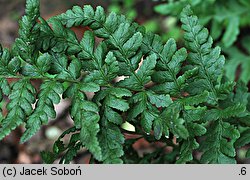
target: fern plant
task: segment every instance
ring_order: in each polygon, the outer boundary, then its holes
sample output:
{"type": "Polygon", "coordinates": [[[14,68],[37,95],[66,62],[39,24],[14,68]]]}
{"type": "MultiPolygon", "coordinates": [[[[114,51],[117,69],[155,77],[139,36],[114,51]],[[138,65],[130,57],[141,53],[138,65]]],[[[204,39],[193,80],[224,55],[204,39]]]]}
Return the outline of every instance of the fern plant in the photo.
{"type": "Polygon", "coordinates": [[[125,16],[112,13],[107,16],[102,7],[93,8],[87,5],[83,7],[76,6],[62,14],[45,21],[39,14],[39,0],[27,0],[26,13],[20,21],[19,35],[11,49],[0,48],[0,90],[3,104],[7,104],[8,115],[0,115],[0,139],[2,139],[19,126],[25,126],[25,131],[20,140],[22,143],[28,141],[40,128],[56,116],[54,105],[67,98],[71,99],[70,116],[74,122],[74,126],[65,131],[54,144],[52,152],[45,151],[41,153],[45,163],[52,163],[60,157],[60,163],[70,163],[81,148],[85,148],[92,154],[91,163],[236,163],[236,149],[245,146],[250,143],[249,134],[249,106],[248,101],[249,93],[244,83],[231,82],[224,77],[224,58],[221,54],[220,47],[213,47],[213,41],[207,29],[203,27],[188,5],[182,12],[181,19],[184,32],[185,47],[178,49],[174,39],[170,39],[163,45],[160,36],[147,32],[144,28],[135,23],[130,22],[125,16]],[[165,146],[141,157],[132,146],[138,139],[144,139],[150,142],[162,142],[165,146]],[[70,28],[74,26],[88,26],[90,30],[86,31],[80,41],[70,28]],[[41,86],[37,90],[31,82],[34,78],[42,80],[41,86]],[[135,132],[127,131],[123,125],[128,122],[134,126],[135,132]],[[194,152],[202,152],[201,158],[194,157],[194,152]],[[165,147],[172,146],[172,151],[166,153],[165,147]],[[14,78],[18,80],[8,84],[8,78],[14,78]],[[65,135],[70,136],[69,143],[64,141],[65,135]],[[87,92],[94,93],[93,98],[88,98],[87,92]],[[134,134],[135,138],[127,138],[126,134],[134,134]],[[101,38],[101,42],[96,44],[95,37],[101,38]],[[116,77],[125,77],[119,82],[116,77]]]}
{"type": "MultiPolygon", "coordinates": [[[[178,16],[183,8],[188,4],[190,4],[202,22],[202,24],[208,26],[211,32],[211,35],[216,42],[223,47],[222,50],[227,57],[226,65],[225,66],[226,76],[231,80],[239,79],[248,84],[249,80],[249,69],[250,65],[249,54],[249,35],[246,31],[250,23],[249,19],[250,1],[246,0],[228,0],[226,4],[224,0],[209,0],[205,1],[197,0],[180,0],[174,1],[170,0],[165,3],[155,6],[155,11],[163,15],[178,16]],[[240,73],[235,70],[240,69],[240,73]]],[[[180,27],[174,27],[173,30],[177,28],[178,29],[180,27]]]]}
{"type": "Polygon", "coordinates": [[[176,1],[168,0],[168,3],[164,3],[159,5],[155,7],[156,12],[166,15],[172,15],[176,16],[181,12],[182,8],[186,6],[187,4],[191,4],[196,14],[198,14],[202,21],[202,24],[206,25],[207,24],[211,24],[211,33],[213,38],[217,40],[222,36],[221,42],[223,46],[228,47],[232,46],[236,42],[237,38],[240,33],[240,27],[247,27],[250,23],[249,19],[250,13],[249,15],[250,2],[247,0],[241,0],[237,1],[233,0],[228,0],[226,4],[224,0],[209,0],[205,1],[197,0],[180,0],[176,1]],[[225,33],[222,32],[225,31],[225,33]]]}

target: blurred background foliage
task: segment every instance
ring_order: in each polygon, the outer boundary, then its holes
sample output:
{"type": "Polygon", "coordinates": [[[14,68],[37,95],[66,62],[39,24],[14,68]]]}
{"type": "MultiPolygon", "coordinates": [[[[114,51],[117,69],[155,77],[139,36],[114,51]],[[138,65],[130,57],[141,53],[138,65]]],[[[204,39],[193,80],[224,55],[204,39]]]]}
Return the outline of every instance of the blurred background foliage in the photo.
{"type": "Polygon", "coordinates": [[[154,10],[159,14],[167,16],[178,17],[183,7],[184,7],[188,4],[190,4],[195,13],[200,19],[203,25],[205,25],[209,30],[213,38],[217,45],[221,46],[227,60],[225,69],[227,77],[231,80],[241,80],[248,85],[250,78],[250,21],[250,0],[168,0],[154,7],[154,10]]]}
{"type": "MultiPolygon", "coordinates": [[[[49,19],[50,17],[64,12],[74,5],[84,5],[89,4],[95,7],[100,5],[104,7],[107,12],[115,12],[126,15],[131,21],[135,21],[142,25],[144,25],[147,31],[151,31],[160,35],[165,42],[171,37],[177,40],[178,44],[181,46],[183,33],[181,30],[179,16],[181,11],[186,5],[190,4],[195,13],[209,30],[216,44],[222,47],[222,50],[227,59],[225,71],[226,76],[231,80],[242,81],[250,86],[250,0],[41,0],[41,14],[45,19],[49,19]]],[[[61,133],[71,125],[71,120],[67,113],[69,103],[64,101],[57,106],[57,118],[41,130],[37,135],[33,137],[31,144],[27,143],[23,145],[17,144],[23,129],[19,128],[2,142],[0,144],[0,163],[41,163],[40,150],[46,150],[52,147],[53,143],[61,133]]],[[[17,36],[18,30],[18,24],[17,22],[24,13],[25,0],[0,0],[0,41],[3,46],[8,47],[12,44],[17,36]]],[[[138,153],[148,158],[148,161],[143,163],[150,163],[151,154],[160,144],[150,144],[145,141],[141,141],[133,146],[138,153]]],[[[88,151],[82,150],[74,162],[77,163],[89,163],[88,151]]],[[[238,150],[238,163],[247,163],[243,158],[247,150],[243,149],[238,150]]],[[[86,29],[80,28],[73,29],[80,38],[86,29]]],[[[34,83],[39,85],[39,81],[34,83]]],[[[171,158],[170,156],[165,158],[171,158]]]]}

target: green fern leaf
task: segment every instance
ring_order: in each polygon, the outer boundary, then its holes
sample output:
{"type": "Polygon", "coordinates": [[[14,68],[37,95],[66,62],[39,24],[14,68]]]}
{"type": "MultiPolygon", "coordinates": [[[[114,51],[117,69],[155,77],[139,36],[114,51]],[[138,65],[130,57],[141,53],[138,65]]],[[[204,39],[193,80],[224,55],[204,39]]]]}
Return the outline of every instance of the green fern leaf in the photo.
{"type": "Polygon", "coordinates": [[[236,140],[235,145],[238,149],[239,148],[246,145],[250,143],[250,130],[248,129],[246,130],[245,131],[241,133],[239,140],[238,138],[237,141],[236,140]]]}
{"type": "Polygon", "coordinates": [[[0,45],[0,75],[3,76],[15,76],[18,71],[19,71],[21,65],[21,61],[17,58],[16,57],[12,58],[11,55],[10,51],[6,49],[2,49],[1,43],[0,45]]]}
{"type": "Polygon", "coordinates": [[[122,145],[123,144],[125,140],[118,127],[114,126],[115,125],[108,124],[107,127],[103,127],[102,126],[101,131],[98,137],[100,142],[100,146],[102,150],[103,158],[103,162],[109,164],[113,163],[115,164],[122,163],[122,161],[120,158],[124,153],[122,145]]]}
{"type": "Polygon", "coordinates": [[[67,150],[66,152],[62,158],[60,162],[61,163],[65,164],[69,164],[72,160],[77,154],[77,153],[80,149],[82,145],[81,143],[77,143],[75,144],[70,146],[69,145],[67,150]]]}
{"type": "Polygon", "coordinates": [[[95,112],[99,109],[95,107],[97,106],[91,103],[87,103],[89,102],[85,100],[85,94],[79,91],[78,87],[75,85],[71,87],[72,94],[73,98],[72,101],[73,101],[70,113],[71,116],[74,121],[76,128],[81,128],[82,122],[80,122],[84,119],[83,114],[83,110],[88,112],[90,110],[91,112],[95,112]],[[91,106],[88,105],[91,104],[91,106]]]}
{"type": "Polygon", "coordinates": [[[77,80],[81,75],[81,71],[82,65],[79,59],[75,58],[72,58],[70,63],[69,64],[69,60],[66,56],[59,54],[57,54],[53,53],[53,57],[51,57],[52,61],[51,60],[51,64],[53,68],[50,69],[53,69],[49,71],[49,73],[57,75],[55,77],[59,79],[64,79],[72,81],[77,80]]]}
{"type": "Polygon", "coordinates": [[[235,16],[235,17],[230,18],[230,20],[227,25],[225,34],[223,35],[222,42],[224,43],[225,47],[230,47],[237,39],[238,34],[239,36],[239,30],[240,32],[239,27],[240,21],[239,17],[235,16]]]}
{"type": "Polygon", "coordinates": [[[207,111],[204,117],[204,120],[209,121],[220,119],[226,119],[232,117],[238,116],[240,113],[244,112],[246,107],[244,107],[246,106],[241,104],[237,104],[232,106],[225,108],[227,109],[220,110],[216,109],[212,109],[207,111]]]}
{"type": "Polygon", "coordinates": [[[169,95],[158,95],[150,91],[146,93],[148,94],[147,95],[149,98],[150,103],[155,104],[157,108],[164,107],[168,107],[172,102],[172,100],[169,95]]]}
{"type": "Polygon", "coordinates": [[[180,99],[176,100],[182,104],[187,106],[187,105],[191,106],[194,105],[198,105],[204,102],[206,102],[207,99],[209,95],[210,94],[206,91],[198,95],[187,97],[180,99]]]}
{"type": "Polygon", "coordinates": [[[28,63],[22,67],[22,74],[26,76],[36,76],[34,77],[44,76],[45,73],[50,69],[50,65],[52,61],[52,57],[48,54],[47,53],[40,56],[35,60],[34,65],[32,64],[28,64],[28,63]]]}
{"type": "Polygon", "coordinates": [[[54,144],[53,149],[53,154],[57,154],[58,155],[67,149],[67,147],[65,147],[64,142],[62,140],[65,136],[71,134],[71,133],[75,133],[76,134],[75,136],[79,135],[80,134],[75,132],[77,131],[76,127],[72,127],[66,130],[62,133],[54,144]]]}
{"type": "Polygon", "coordinates": [[[21,142],[24,142],[31,138],[40,128],[41,124],[47,124],[49,118],[54,118],[56,117],[56,113],[54,109],[54,105],[52,104],[58,104],[60,101],[60,96],[63,92],[63,88],[61,84],[56,82],[50,81],[48,81],[41,85],[40,89],[40,93],[38,95],[39,100],[37,101],[35,110],[28,118],[26,126],[26,130],[21,138],[21,142]]]}
{"type": "Polygon", "coordinates": [[[129,110],[128,113],[128,120],[134,120],[138,118],[136,117],[140,117],[140,123],[144,131],[148,134],[151,132],[153,126],[154,134],[156,138],[156,139],[160,139],[163,134],[165,134],[165,136],[169,136],[168,127],[164,118],[161,118],[160,113],[160,112],[156,107],[160,108],[169,107],[172,102],[170,96],[166,95],[159,95],[153,92],[153,91],[150,91],[146,92],[142,92],[138,93],[132,97],[130,101],[133,105],[134,108],[129,110]]]}
{"type": "Polygon", "coordinates": [[[184,119],[188,122],[193,122],[202,120],[206,112],[207,108],[205,107],[199,107],[185,106],[184,110],[183,111],[183,115],[184,119]]]}
{"type": "Polygon", "coordinates": [[[100,117],[98,116],[100,115],[90,112],[88,112],[83,114],[84,119],[82,122],[80,135],[80,139],[84,146],[94,155],[95,159],[99,160],[100,162],[102,159],[102,155],[101,148],[99,142],[97,138],[97,134],[99,131],[99,126],[98,122],[100,117]]]}
{"type": "Polygon", "coordinates": [[[238,131],[234,127],[227,123],[220,121],[222,120],[217,120],[212,124],[208,130],[206,140],[202,142],[201,148],[204,152],[204,153],[201,158],[201,162],[204,163],[219,163],[223,164],[230,163],[235,163],[235,161],[233,158],[235,155],[235,150],[233,146],[234,143],[236,139],[238,139],[240,135],[238,131]],[[231,138],[229,142],[227,138],[231,138]]]}
{"type": "Polygon", "coordinates": [[[153,90],[158,92],[171,94],[176,96],[180,94],[183,88],[184,88],[185,82],[189,77],[191,74],[188,76],[181,76],[177,79],[177,74],[180,72],[182,63],[186,59],[187,55],[185,48],[183,48],[177,51],[176,42],[172,39],[168,40],[168,41],[163,47],[161,41],[159,37],[155,35],[149,34],[148,34],[145,39],[144,41],[143,48],[145,52],[149,52],[152,51],[158,55],[160,60],[159,62],[158,60],[156,67],[156,71],[153,75],[152,77],[154,82],[156,82],[160,85],[153,86],[153,90]]]}
{"type": "Polygon", "coordinates": [[[79,88],[80,88],[81,91],[88,92],[96,92],[100,90],[100,86],[99,85],[92,82],[87,83],[83,82],[84,83],[81,83],[79,88]]]}
{"type": "Polygon", "coordinates": [[[40,18],[38,19],[42,22],[39,24],[40,28],[40,33],[39,37],[42,39],[39,41],[37,41],[37,46],[41,49],[45,51],[49,49],[56,53],[61,53],[65,51],[66,51],[68,55],[73,55],[79,53],[81,50],[80,44],[75,34],[72,30],[65,28],[60,21],[56,19],[50,20],[51,25],[52,23],[52,29],[49,25],[44,19],[40,18]]]}
{"type": "Polygon", "coordinates": [[[187,122],[187,129],[189,133],[189,136],[187,140],[183,142],[182,143],[180,151],[180,157],[176,162],[177,164],[182,163],[184,163],[189,162],[193,160],[193,151],[199,148],[199,145],[195,138],[195,137],[204,135],[207,131],[205,127],[204,126],[197,123],[193,123],[189,122],[188,124],[187,122]]]}
{"type": "Polygon", "coordinates": [[[6,117],[1,123],[0,135],[0,139],[2,139],[7,135],[13,130],[25,122],[26,116],[29,116],[32,112],[33,111],[32,104],[36,102],[35,101],[34,95],[36,92],[35,88],[31,85],[29,81],[25,79],[17,81],[13,84],[11,90],[12,88],[11,93],[9,97],[10,101],[7,106],[8,111],[9,111],[7,116],[6,117]]]}
{"type": "MultiPolygon", "coordinates": [[[[173,103],[173,104],[169,106],[166,110],[162,112],[161,117],[162,120],[165,120],[162,122],[163,126],[168,127],[170,132],[172,132],[176,137],[180,137],[184,139],[186,139],[189,137],[189,133],[184,123],[186,121],[180,117],[180,111],[181,109],[179,104],[177,103],[173,103]],[[168,122],[163,122],[166,121],[168,122]]],[[[166,127],[165,129],[167,129],[166,127]]]]}
{"type": "Polygon", "coordinates": [[[94,57],[92,57],[94,61],[92,61],[93,65],[93,66],[95,70],[90,73],[88,77],[85,78],[85,81],[88,82],[93,82],[100,85],[106,85],[110,84],[110,82],[114,80],[114,79],[117,75],[119,70],[118,62],[116,58],[112,52],[105,52],[105,46],[104,44],[100,44],[97,48],[94,57]],[[104,58],[104,62],[103,60],[104,58]]]}
{"type": "Polygon", "coordinates": [[[9,95],[11,91],[11,89],[9,85],[7,80],[3,78],[0,78],[0,90],[1,94],[0,92],[1,96],[2,94],[7,95],[9,95]]]}
{"type": "Polygon", "coordinates": [[[152,75],[153,71],[151,70],[155,67],[156,61],[156,55],[154,54],[149,56],[143,61],[143,62],[142,66],[139,69],[136,74],[132,74],[130,77],[123,80],[118,83],[119,86],[122,87],[129,87],[135,90],[139,90],[143,88],[144,88],[145,84],[147,84],[151,79],[150,75],[152,75]]]}
{"type": "Polygon", "coordinates": [[[14,50],[15,54],[18,54],[21,58],[27,62],[30,62],[37,57],[39,52],[37,50],[35,46],[36,41],[37,41],[39,36],[39,32],[37,20],[40,15],[40,1],[38,0],[27,0],[26,5],[25,15],[23,17],[19,22],[20,29],[19,30],[19,38],[16,39],[14,46],[14,50]]]}
{"type": "MultiPolygon", "coordinates": [[[[69,114],[73,121],[73,127],[63,132],[53,146],[53,152],[42,152],[45,163],[52,163],[59,158],[61,163],[70,163],[81,148],[85,148],[91,155],[91,163],[226,163],[236,163],[236,148],[248,145],[249,113],[249,94],[245,84],[240,82],[236,83],[229,81],[224,75],[224,58],[219,47],[213,47],[213,40],[208,31],[202,24],[212,20],[215,16],[203,19],[201,23],[188,6],[181,14],[182,27],[184,31],[185,46],[178,49],[175,40],[169,39],[164,45],[160,36],[149,33],[141,26],[128,20],[125,16],[112,13],[106,16],[103,7],[94,8],[90,6],[80,7],[76,6],[61,15],[52,18],[47,21],[40,17],[38,0],[27,0],[26,13],[20,21],[20,28],[19,35],[10,51],[0,46],[0,105],[2,109],[7,103],[7,115],[0,114],[0,141],[19,125],[26,124],[26,130],[21,138],[21,142],[25,142],[33,136],[48,120],[56,117],[55,106],[63,99],[70,99],[69,114]],[[159,142],[172,147],[172,152],[165,154],[165,146],[141,157],[127,152],[135,152],[132,146],[139,138],[143,138],[150,143],[159,142]],[[82,38],[78,38],[70,27],[81,26],[90,29],[85,31],[82,38]],[[197,149],[201,151],[202,155],[201,159],[192,156],[197,149]],[[37,87],[38,93],[32,85],[37,78],[41,84],[37,87]],[[133,128],[133,135],[128,128],[123,128],[131,122],[133,128]],[[9,88],[9,80],[17,79],[9,88]]],[[[233,27],[225,16],[217,16],[217,24],[212,22],[212,26],[218,26],[218,22],[224,22],[228,27],[221,41],[229,46],[233,43],[237,33],[239,18],[233,19],[237,26],[233,27]],[[228,36],[231,31],[233,36],[228,36]]],[[[185,0],[168,3],[167,12],[172,9],[178,9],[189,1],[185,0]]],[[[220,36],[224,31],[212,29],[215,35],[220,36]]],[[[201,4],[201,0],[190,2],[195,7],[201,4]]],[[[214,2],[208,1],[204,6],[211,6],[214,2]]],[[[230,0],[229,6],[235,3],[230,0]]],[[[245,50],[249,50],[246,45],[245,50]]]]}
{"type": "Polygon", "coordinates": [[[189,58],[190,64],[194,66],[199,68],[199,78],[195,81],[189,85],[190,93],[194,94],[202,92],[206,90],[211,92],[210,98],[216,101],[217,97],[216,91],[214,87],[223,71],[224,57],[220,55],[220,47],[212,48],[212,38],[208,35],[208,30],[204,28],[200,25],[196,16],[194,16],[189,6],[183,10],[181,20],[183,24],[182,27],[185,32],[184,37],[187,46],[190,51],[189,58]],[[199,84],[199,88],[195,88],[199,84]]]}
{"type": "Polygon", "coordinates": [[[192,154],[193,150],[197,149],[199,146],[199,144],[195,141],[197,140],[194,139],[186,141],[182,144],[180,152],[181,157],[180,155],[180,158],[175,162],[178,164],[182,164],[190,161],[193,160],[193,156],[192,154]]]}
{"type": "Polygon", "coordinates": [[[241,42],[244,51],[243,51],[236,47],[232,47],[224,49],[224,51],[228,56],[228,61],[225,66],[225,69],[226,75],[231,81],[235,80],[236,76],[236,71],[238,67],[241,67],[241,71],[240,73],[239,80],[243,81],[244,83],[248,83],[250,79],[249,76],[250,63],[249,58],[250,60],[249,54],[250,50],[249,49],[249,36],[246,36],[241,42]]]}
{"type": "Polygon", "coordinates": [[[74,93],[73,100],[73,104],[71,108],[71,113],[70,111],[71,116],[74,121],[76,128],[81,129],[80,134],[80,139],[82,143],[94,156],[97,160],[101,161],[102,157],[101,151],[98,139],[97,138],[97,134],[99,131],[99,124],[98,124],[100,117],[98,114],[99,109],[97,105],[95,103],[85,100],[85,94],[78,90],[82,89],[79,85],[78,87],[74,86],[73,89],[73,95],[74,93]]]}

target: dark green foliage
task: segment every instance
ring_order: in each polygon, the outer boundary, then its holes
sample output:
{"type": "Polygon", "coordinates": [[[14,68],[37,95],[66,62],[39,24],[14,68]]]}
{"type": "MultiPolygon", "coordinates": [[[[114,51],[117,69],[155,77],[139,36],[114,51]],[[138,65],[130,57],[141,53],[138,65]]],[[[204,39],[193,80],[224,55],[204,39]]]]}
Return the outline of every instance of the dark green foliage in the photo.
{"type": "Polygon", "coordinates": [[[123,136],[120,131],[119,128],[109,123],[107,123],[107,125],[103,127],[102,128],[101,132],[98,137],[100,141],[100,146],[102,150],[103,158],[103,162],[106,163],[111,163],[115,164],[124,162],[119,158],[124,155],[123,146],[124,141],[125,141],[123,136]]]}
{"type": "Polygon", "coordinates": [[[58,104],[61,99],[71,98],[71,104],[69,113],[74,123],[73,127],[65,131],[54,144],[52,152],[43,151],[41,155],[45,163],[52,163],[60,157],[60,163],[69,163],[81,148],[85,148],[92,155],[91,162],[96,163],[230,163],[235,163],[236,149],[249,144],[249,117],[248,90],[242,82],[236,83],[227,80],[223,74],[225,57],[221,55],[220,48],[213,46],[213,41],[207,29],[202,26],[189,7],[185,8],[181,14],[182,28],[184,32],[185,47],[178,49],[174,39],[170,39],[163,45],[161,37],[150,33],[146,33],[144,28],[135,23],[131,23],[126,17],[112,13],[106,17],[103,7],[98,7],[94,10],[91,6],[75,7],[63,14],[46,21],[41,18],[38,11],[39,2],[35,0],[27,1],[26,14],[20,22],[20,36],[16,41],[11,51],[0,48],[0,99],[5,103],[4,95],[11,101],[7,103],[8,114],[0,117],[0,139],[2,139],[18,126],[25,125],[25,130],[20,142],[26,142],[45,124],[56,117],[54,104],[58,104]],[[149,142],[162,142],[164,146],[142,157],[138,156],[132,146],[137,140],[143,138],[149,142]],[[74,26],[87,26],[91,29],[86,31],[80,41],[70,28],[74,26]],[[129,139],[124,135],[132,133],[123,128],[125,122],[129,122],[134,126],[136,138],[129,139]],[[37,91],[31,84],[32,79],[39,79],[43,82],[37,91]],[[197,159],[192,155],[196,151],[200,151],[202,155],[201,159],[197,159]],[[165,146],[171,146],[173,151],[165,153],[165,146]],[[8,78],[17,78],[9,87],[8,78]],[[66,135],[70,137],[68,142],[64,142],[66,135]],[[101,38],[99,43],[95,42],[96,37],[101,38]],[[88,92],[92,94],[93,98],[88,96],[88,92]]]}
{"type": "Polygon", "coordinates": [[[20,28],[19,31],[19,38],[16,39],[16,42],[13,47],[14,51],[14,54],[20,55],[20,56],[23,60],[27,62],[31,62],[35,59],[36,59],[38,55],[38,51],[35,46],[35,43],[38,41],[39,33],[38,25],[37,20],[40,15],[40,4],[39,0],[27,0],[26,5],[26,13],[22,18],[19,23],[20,28]]]}
{"type": "MultiPolygon", "coordinates": [[[[239,79],[247,83],[249,82],[250,63],[249,52],[249,35],[246,30],[249,27],[250,23],[249,19],[250,15],[250,1],[246,0],[227,0],[226,2],[223,0],[208,0],[204,1],[200,0],[180,0],[172,1],[168,0],[167,2],[162,4],[158,5],[154,8],[156,12],[165,15],[174,16],[178,16],[182,10],[182,8],[189,4],[191,5],[194,11],[198,16],[202,24],[208,27],[211,32],[211,35],[217,44],[222,45],[222,52],[228,56],[225,67],[226,75],[231,81],[234,81],[239,73],[237,69],[241,68],[239,79]]],[[[177,29],[180,27],[173,27],[177,29]]]]}
{"type": "Polygon", "coordinates": [[[250,6],[250,2],[247,0],[241,0],[237,1],[233,0],[228,0],[225,4],[225,0],[208,0],[204,1],[200,0],[181,0],[173,1],[167,0],[170,2],[161,4],[155,7],[156,12],[166,15],[172,15],[177,16],[182,10],[182,8],[189,4],[191,5],[195,12],[200,18],[203,25],[211,24],[211,31],[212,37],[216,40],[222,36],[221,40],[224,46],[228,47],[232,46],[240,32],[240,28],[250,24],[249,18],[250,16],[249,10],[250,6]]]}
{"type": "Polygon", "coordinates": [[[164,93],[169,94],[175,96],[179,96],[183,89],[184,88],[186,79],[193,75],[195,73],[195,69],[188,71],[184,74],[182,76],[176,77],[179,72],[180,72],[182,63],[186,59],[187,55],[186,49],[184,48],[181,49],[177,51],[177,47],[175,41],[176,40],[170,39],[163,47],[162,44],[161,39],[159,36],[150,34],[145,39],[144,43],[145,47],[145,51],[152,51],[158,54],[159,58],[159,60],[156,67],[156,71],[153,75],[153,81],[159,83],[159,85],[156,85],[153,89],[158,92],[160,93],[164,93]]]}
{"type": "Polygon", "coordinates": [[[241,43],[242,45],[242,50],[236,47],[231,47],[227,49],[224,50],[228,56],[229,61],[227,63],[225,68],[227,77],[231,80],[234,80],[236,77],[237,68],[241,67],[241,72],[239,78],[241,80],[245,83],[248,83],[250,80],[250,73],[249,75],[250,69],[250,38],[249,36],[245,36],[241,43]]]}
{"type": "Polygon", "coordinates": [[[27,119],[26,126],[26,130],[23,135],[21,139],[22,142],[24,142],[31,138],[40,128],[41,124],[47,124],[49,118],[55,118],[56,116],[56,112],[55,112],[53,104],[57,104],[60,102],[60,98],[59,94],[63,94],[63,88],[61,84],[57,82],[53,81],[46,81],[41,85],[40,89],[40,93],[38,95],[38,101],[36,102],[36,106],[34,111],[33,112],[27,119]]]}
{"type": "Polygon", "coordinates": [[[27,79],[22,79],[12,84],[11,91],[11,92],[9,96],[10,101],[7,106],[8,111],[9,111],[7,116],[5,118],[1,123],[0,136],[1,139],[5,137],[7,135],[13,130],[17,127],[21,125],[32,112],[33,111],[32,104],[35,103],[35,98],[34,96],[36,91],[35,89],[27,79]]]}

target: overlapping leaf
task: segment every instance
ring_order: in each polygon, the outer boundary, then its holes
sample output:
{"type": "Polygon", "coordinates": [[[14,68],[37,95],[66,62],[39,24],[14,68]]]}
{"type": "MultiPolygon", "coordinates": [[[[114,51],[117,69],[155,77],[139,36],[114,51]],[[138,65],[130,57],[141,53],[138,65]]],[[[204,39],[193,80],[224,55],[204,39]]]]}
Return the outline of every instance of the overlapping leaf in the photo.
{"type": "Polygon", "coordinates": [[[208,30],[200,25],[197,17],[193,15],[193,13],[190,9],[190,7],[186,7],[183,11],[181,20],[183,24],[182,27],[185,32],[184,37],[187,46],[190,51],[189,56],[189,60],[190,64],[194,66],[199,68],[199,74],[197,78],[194,82],[189,85],[189,92],[193,94],[201,93],[206,90],[211,92],[210,98],[216,101],[217,95],[214,87],[219,79],[223,71],[224,57],[220,53],[220,48],[218,47],[212,48],[212,38],[208,35],[208,30]],[[199,86],[199,88],[196,87],[199,86]]]}
{"type": "Polygon", "coordinates": [[[32,64],[28,63],[23,66],[22,69],[22,73],[23,75],[32,77],[33,76],[35,77],[44,76],[46,72],[50,69],[50,66],[52,62],[52,56],[46,53],[41,55],[36,59],[34,60],[32,64]]]}
{"type": "Polygon", "coordinates": [[[4,49],[2,47],[0,43],[0,75],[3,76],[15,76],[18,71],[20,70],[21,62],[18,58],[14,57],[12,57],[10,50],[4,49]]]}
{"type": "Polygon", "coordinates": [[[156,71],[153,75],[153,81],[157,83],[159,85],[154,86],[154,90],[158,92],[170,94],[174,96],[177,96],[181,94],[183,89],[184,89],[186,81],[191,77],[197,72],[197,69],[193,69],[185,72],[182,76],[176,76],[180,73],[182,64],[186,59],[187,55],[185,48],[184,48],[177,50],[177,46],[175,40],[171,39],[169,39],[167,43],[163,46],[160,37],[156,35],[150,34],[148,34],[144,40],[143,45],[143,50],[147,53],[152,51],[153,52],[157,54],[159,59],[156,66],[156,71]]]}
{"type": "Polygon", "coordinates": [[[244,26],[249,23],[249,18],[250,14],[248,13],[249,9],[249,1],[240,1],[228,0],[226,5],[223,0],[209,0],[205,1],[197,0],[179,0],[177,1],[173,1],[166,3],[160,4],[155,7],[155,11],[161,14],[166,15],[171,15],[178,16],[186,5],[191,5],[194,10],[195,14],[198,15],[201,20],[203,25],[209,25],[211,30],[211,34],[214,40],[218,40],[222,37],[223,46],[228,47],[232,46],[235,43],[240,32],[240,27],[244,26]]]}
{"type": "Polygon", "coordinates": [[[38,0],[27,0],[25,14],[19,22],[19,27],[20,25],[19,32],[19,38],[16,39],[14,46],[14,50],[15,54],[18,54],[23,60],[27,62],[31,62],[35,59],[37,58],[39,51],[37,50],[35,45],[38,40],[39,36],[39,30],[37,20],[40,15],[40,1],[38,0]]]}
{"type": "MultiPolygon", "coordinates": [[[[98,115],[99,110],[98,106],[94,103],[86,100],[86,95],[81,91],[81,87],[82,85],[85,89],[87,87],[83,84],[79,85],[74,85],[70,87],[69,88],[66,92],[64,96],[67,97],[71,97],[72,99],[72,105],[70,113],[71,116],[74,121],[75,127],[80,130],[80,136],[79,138],[82,143],[82,145],[86,147],[94,156],[97,160],[101,161],[102,159],[102,154],[98,139],[97,140],[97,135],[100,129],[99,122],[100,118],[99,113],[98,115]]],[[[90,92],[93,92],[100,90],[98,89],[92,89],[95,90],[90,92]]],[[[97,88],[99,88],[98,85],[97,88]]]]}
{"type": "Polygon", "coordinates": [[[156,108],[164,108],[169,106],[172,102],[172,101],[169,95],[161,95],[157,94],[152,91],[147,91],[149,92],[141,92],[133,96],[131,99],[134,108],[129,110],[128,113],[128,120],[133,120],[138,119],[139,116],[140,122],[140,123],[144,131],[148,134],[150,134],[153,126],[154,134],[156,139],[160,139],[163,134],[165,134],[165,136],[169,136],[168,127],[166,123],[164,118],[161,118],[160,113],[160,111],[156,108]]]}
{"type": "Polygon", "coordinates": [[[205,141],[202,142],[201,148],[204,152],[204,153],[201,158],[201,162],[204,163],[209,163],[216,164],[214,163],[224,164],[228,164],[236,163],[235,159],[234,158],[236,154],[234,146],[234,142],[238,139],[240,135],[238,130],[232,125],[228,124],[230,123],[223,122],[220,120],[216,120],[218,121],[213,122],[211,126],[209,127],[205,141]]]}
{"type": "Polygon", "coordinates": [[[8,114],[5,118],[1,123],[0,135],[0,139],[2,139],[7,135],[13,130],[22,124],[23,124],[27,116],[29,116],[32,112],[33,111],[32,104],[35,103],[35,98],[34,96],[36,92],[35,88],[31,85],[29,81],[25,79],[22,79],[12,84],[11,92],[9,96],[10,100],[10,101],[7,106],[8,114]]]}
{"type": "Polygon", "coordinates": [[[56,53],[62,53],[66,52],[66,54],[73,55],[79,53],[81,50],[79,42],[74,32],[71,30],[64,27],[61,22],[56,19],[50,20],[51,26],[44,19],[40,18],[41,24],[39,24],[40,30],[40,40],[36,42],[36,43],[40,50],[47,51],[51,49],[51,50],[56,53]]]}
{"type": "Polygon", "coordinates": [[[153,72],[153,70],[156,64],[156,56],[157,55],[153,54],[149,56],[148,56],[143,62],[141,66],[137,72],[132,74],[132,75],[128,77],[130,78],[126,78],[118,83],[119,86],[124,87],[129,87],[134,90],[138,90],[143,89],[145,85],[151,81],[151,76],[153,72]]]}
{"type": "Polygon", "coordinates": [[[107,126],[103,127],[102,128],[100,133],[98,137],[100,141],[100,146],[102,150],[103,158],[103,162],[109,164],[115,164],[122,163],[122,161],[120,158],[124,153],[123,148],[124,140],[125,140],[123,136],[118,127],[111,124],[107,123],[107,126]]]}
{"type": "Polygon", "coordinates": [[[34,111],[27,119],[26,130],[21,138],[21,142],[24,142],[31,138],[40,128],[40,126],[48,123],[48,119],[51,118],[56,118],[56,114],[55,110],[54,105],[59,103],[61,99],[60,94],[64,93],[63,92],[63,87],[60,83],[52,81],[47,81],[42,84],[40,88],[40,92],[38,95],[38,100],[34,111]]]}

